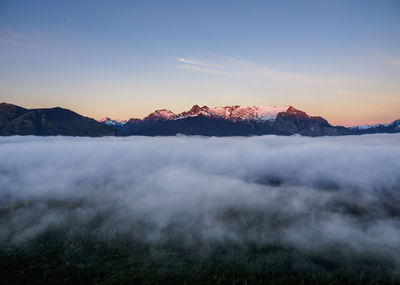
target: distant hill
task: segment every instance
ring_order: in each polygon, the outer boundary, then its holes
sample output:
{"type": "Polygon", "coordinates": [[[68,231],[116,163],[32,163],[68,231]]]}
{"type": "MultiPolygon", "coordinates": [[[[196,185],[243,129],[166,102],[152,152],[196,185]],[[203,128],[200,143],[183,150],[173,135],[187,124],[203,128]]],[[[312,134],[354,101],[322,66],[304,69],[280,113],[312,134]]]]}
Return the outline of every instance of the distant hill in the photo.
{"type": "Polygon", "coordinates": [[[4,103],[0,103],[0,135],[27,135],[50,136],[56,135],[73,136],[88,136],[92,137],[105,136],[116,136],[123,135],[121,132],[111,127],[98,122],[96,120],[82,116],[70,110],[57,107],[55,108],[33,109],[26,109],[12,104],[4,103]]]}
{"type": "Polygon", "coordinates": [[[363,134],[384,133],[399,133],[400,131],[400,119],[399,119],[387,124],[363,125],[364,126],[357,126],[351,127],[349,128],[353,134],[363,134]]]}

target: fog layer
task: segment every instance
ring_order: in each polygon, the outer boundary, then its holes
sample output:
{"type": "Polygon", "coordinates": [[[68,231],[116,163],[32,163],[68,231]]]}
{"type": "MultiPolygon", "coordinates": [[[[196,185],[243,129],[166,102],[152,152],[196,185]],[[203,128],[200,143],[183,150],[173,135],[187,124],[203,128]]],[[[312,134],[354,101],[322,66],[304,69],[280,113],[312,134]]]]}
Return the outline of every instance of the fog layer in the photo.
{"type": "Polygon", "coordinates": [[[33,137],[0,137],[0,242],[21,243],[53,228],[63,228],[67,234],[82,232],[104,238],[120,237],[157,244],[171,238],[186,246],[209,248],[220,242],[232,242],[240,246],[277,244],[307,251],[323,251],[355,255],[371,255],[392,262],[396,269],[400,262],[400,134],[318,138],[262,136],[247,138],[157,137],[105,138],[33,137]]]}

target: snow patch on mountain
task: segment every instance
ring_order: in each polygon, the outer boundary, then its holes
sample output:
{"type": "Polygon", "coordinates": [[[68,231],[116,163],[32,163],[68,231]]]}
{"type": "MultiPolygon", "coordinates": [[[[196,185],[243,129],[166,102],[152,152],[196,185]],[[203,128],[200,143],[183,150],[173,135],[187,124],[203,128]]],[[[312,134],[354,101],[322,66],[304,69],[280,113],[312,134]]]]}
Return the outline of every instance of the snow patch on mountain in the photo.
{"type": "Polygon", "coordinates": [[[220,107],[210,108],[207,106],[199,107],[198,105],[194,105],[189,111],[181,113],[177,115],[177,119],[180,119],[190,117],[200,116],[224,119],[234,121],[259,120],[261,121],[274,120],[280,112],[286,112],[291,106],[276,107],[278,106],[238,106],[240,105],[220,107]]]}
{"type": "Polygon", "coordinates": [[[112,119],[108,117],[104,117],[106,118],[103,118],[97,121],[107,125],[112,126],[121,126],[123,125],[128,121],[124,120],[112,119]]]}
{"type": "Polygon", "coordinates": [[[364,130],[376,128],[383,127],[387,128],[389,127],[393,127],[400,130],[400,120],[396,120],[390,123],[384,124],[362,125],[356,126],[354,126],[349,127],[349,129],[354,130],[364,130]]]}
{"type": "Polygon", "coordinates": [[[286,112],[289,108],[289,106],[278,107],[276,106],[242,106],[244,107],[239,107],[235,109],[231,112],[230,119],[233,120],[258,120],[262,121],[271,120],[275,120],[278,114],[282,112],[286,112]]]}
{"type": "Polygon", "coordinates": [[[177,115],[171,111],[166,109],[159,109],[161,110],[157,110],[154,112],[145,117],[143,120],[169,120],[173,119],[177,117],[177,115]]]}
{"type": "MultiPolygon", "coordinates": [[[[194,105],[190,110],[178,114],[166,109],[157,110],[144,118],[143,121],[174,120],[185,119],[185,118],[202,116],[204,117],[234,121],[249,121],[253,120],[260,121],[274,121],[279,113],[284,112],[290,112],[294,114],[306,115],[307,114],[290,106],[239,106],[239,105],[219,107],[210,108],[207,106],[202,106],[194,105]]],[[[127,122],[136,123],[143,120],[133,118],[127,121],[123,120],[114,120],[107,117],[98,121],[108,125],[121,126],[127,122]]]]}

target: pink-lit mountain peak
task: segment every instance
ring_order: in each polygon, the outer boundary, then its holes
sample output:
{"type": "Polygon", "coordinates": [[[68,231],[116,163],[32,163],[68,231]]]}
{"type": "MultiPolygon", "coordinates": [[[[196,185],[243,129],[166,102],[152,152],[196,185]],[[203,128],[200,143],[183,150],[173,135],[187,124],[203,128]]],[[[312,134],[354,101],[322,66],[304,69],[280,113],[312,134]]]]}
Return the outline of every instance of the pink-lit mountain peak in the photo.
{"type": "Polygon", "coordinates": [[[183,112],[177,115],[178,118],[183,118],[195,116],[202,116],[211,117],[214,115],[210,112],[210,108],[207,106],[199,107],[201,106],[195,105],[188,111],[183,112]]]}
{"type": "Polygon", "coordinates": [[[143,120],[169,120],[174,119],[178,116],[176,114],[169,110],[165,109],[159,109],[161,110],[157,110],[154,112],[145,117],[143,120]]]}
{"type": "Polygon", "coordinates": [[[103,118],[99,120],[98,121],[107,125],[122,125],[126,123],[127,122],[126,120],[112,119],[108,117],[104,117],[106,118],[103,118]]]}
{"type": "Polygon", "coordinates": [[[297,115],[305,117],[309,117],[306,112],[304,112],[294,108],[295,107],[290,106],[289,107],[285,112],[292,115],[297,115]]]}
{"type": "MultiPolygon", "coordinates": [[[[173,120],[199,116],[211,118],[222,119],[233,121],[238,121],[255,120],[262,121],[275,120],[278,114],[282,112],[294,115],[298,115],[306,117],[308,116],[305,112],[298,110],[291,106],[240,106],[238,105],[210,108],[206,105],[201,107],[198,105],[193,105],[191,109],[178,114],[166,109],[160,109],[155,111],[144,118],[143,121],[149,120],[153,121],[164,120],[173,120]]],[[[132,119],[131,122],[141,121],[139,119],[132,119]]],[[[106,120],[112,121],[108,117],[106,120]]]]}
{"type": "Polygon", "coordinates": [[[286,112],[289,110],[293,113],[300,114],[304,114],[306,113],[297,110],[291,106],[284,106],[280,107],[274,106],[240,106],[238,105],[210,108],[206,106],[201,107],[195,104],[189,111],[183,112],[177,115],[177,118],[183,118],[199,116],[218,118],[235,121],[246,120],[274,120],[280,112],[286,112]]]}

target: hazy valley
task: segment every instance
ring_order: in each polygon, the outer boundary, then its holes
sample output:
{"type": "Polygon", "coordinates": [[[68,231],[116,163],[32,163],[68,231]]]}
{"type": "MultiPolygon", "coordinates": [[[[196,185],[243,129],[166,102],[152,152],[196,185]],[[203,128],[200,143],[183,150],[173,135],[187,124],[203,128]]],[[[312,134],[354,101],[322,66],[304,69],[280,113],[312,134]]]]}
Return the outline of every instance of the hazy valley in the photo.
{"type": "Polygon", "coordinates": [[[92,138],[13,136],[0,138],[0,274],[11,284],[20,282],[22,277],[25,284],[86,282],[100,284],[124,284],[132,281],[158,283],[222,283],[247,282],[251,285],[273,280],[280,284],[297,283],[354,283],[375,282],[392,283],[400,281],[400,221],[398,192],[400,187],[400,137],[397,133],[375,135],[327,137],[321,138],[266,136],[243,138],[166,137],[92,138]]]}

